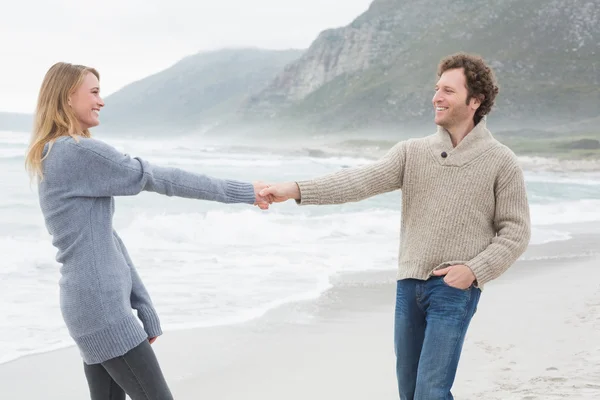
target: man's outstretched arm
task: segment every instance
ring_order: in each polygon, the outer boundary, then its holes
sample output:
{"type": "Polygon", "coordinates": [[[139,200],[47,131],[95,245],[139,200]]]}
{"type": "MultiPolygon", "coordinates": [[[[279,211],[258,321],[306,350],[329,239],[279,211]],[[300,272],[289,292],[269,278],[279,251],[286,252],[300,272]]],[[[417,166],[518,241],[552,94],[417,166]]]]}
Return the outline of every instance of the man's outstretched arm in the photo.
{"type": "Polygon", "coordinates": [[[406,142],[400,142],[388,151],[386,155],[376,162],[360,167],[346,169],[311,180],[275,184],[261,191],[260,196],[272,196],[273,202],[280,202],[292,199],[303,205],[317,204],[321,205],[328,204],[338,204],[359,201],[383,193],[402,188],[406,155],[406,142]]]}

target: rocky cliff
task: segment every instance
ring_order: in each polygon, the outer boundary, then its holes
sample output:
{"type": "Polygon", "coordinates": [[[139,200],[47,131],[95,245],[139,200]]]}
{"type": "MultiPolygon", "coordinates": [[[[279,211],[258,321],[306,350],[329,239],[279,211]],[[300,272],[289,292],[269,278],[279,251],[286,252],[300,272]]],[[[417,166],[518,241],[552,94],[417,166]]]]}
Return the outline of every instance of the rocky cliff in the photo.
{"type": "Polygon", "coordinates": [[[423,0],[416,2],[401,0],[375,0],[367,11],[345,27],[323,31],[304,54],[296,61],[286,66],[269,85],[246,102],[242,114],[274,120],[287,119],[330,130],[350,130],[381,126],[392,127],[431,120],[432,114],[430,103],[437,64],[443,56],[459,51],[479,53],[495,68],[502,89],[492,117],[506,126],[550,126],[597,116],[600,103],[600,4],[590,0],[423,0]]]}

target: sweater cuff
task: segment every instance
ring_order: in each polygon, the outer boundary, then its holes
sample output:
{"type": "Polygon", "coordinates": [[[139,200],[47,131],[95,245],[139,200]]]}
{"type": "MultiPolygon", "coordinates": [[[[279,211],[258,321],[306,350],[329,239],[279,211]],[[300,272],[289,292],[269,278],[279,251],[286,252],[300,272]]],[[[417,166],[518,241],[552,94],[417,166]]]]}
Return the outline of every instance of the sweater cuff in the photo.
{"type": "Polygon", "coordinates": [[[495,278],[494,270],[490,267],[485,259],[481,258],[475,258],[466,264],[472,271],[475,276],[477,284],[480,287],[484,285],[495,278]]]}
{"type": "Polygon", "coordinates": [[[239,203],[254,204],[256,200],[254,186],[250,183],[236,181],[230,180],[226,180],[226,195],[229,203],[239,203]]]}
{"type": "Polygon", "coordinates": [[[138,317],[141,321],[144,327],[145,332],[147,333],[149,338],[156,337],[162,335],[162,330],[160,324],[159,318],[156,312],[153,308],[144,307],[140,307],[137,311],[138,317]]]}
{"type": "Polygon", "coordinates": [[[298,186],[300,193],[300,200],[296,200],[297,204],[302,205],[314,205],[319,204],[319,199],[318,186],[311,181],[297,181],[296,183],[298,186]]]}

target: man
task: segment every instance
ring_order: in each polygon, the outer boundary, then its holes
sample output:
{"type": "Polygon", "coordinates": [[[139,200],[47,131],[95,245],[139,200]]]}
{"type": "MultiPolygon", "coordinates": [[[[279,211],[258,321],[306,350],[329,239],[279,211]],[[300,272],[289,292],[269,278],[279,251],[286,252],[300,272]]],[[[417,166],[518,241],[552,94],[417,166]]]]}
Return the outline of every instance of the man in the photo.
{"type": "Polygon", "coordinates": [[[433,100],[437,133],[427,137],[403,141],[394,146],[382,159],[369,165],[344,170],[313,180],[275,184],[259,193],[279,202],[294,198],[301,205],[355,202],[381,193],[402,189],[402,212],[394,338],[399,395],[401,400],[430,400],[453,399],[451,392],[466,332],[479,300],[483,286],[504,273],[526,249],[530,238],[529,208],[522,171],[513,152],[494,139],[486,127],[486,115],[490,112],[498,91],[493,72],[480,57],[459,52],[440,61],[433,100]]]}

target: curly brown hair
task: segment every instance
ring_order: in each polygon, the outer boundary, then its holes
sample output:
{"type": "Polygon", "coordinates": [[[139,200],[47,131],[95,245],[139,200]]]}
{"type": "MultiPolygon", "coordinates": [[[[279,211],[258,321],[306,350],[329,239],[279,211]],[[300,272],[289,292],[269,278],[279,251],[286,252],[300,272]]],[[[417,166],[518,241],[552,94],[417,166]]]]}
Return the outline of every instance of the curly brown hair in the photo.
{"type": "Polygon", "coordinates": [[[481,103],[474,116],[474,121],[477,125],[482,118],[490,112],[494,103],[495,98],[499,91],[494,72],[484,61],[480,56],[461,52],[446,57],[440,61],[438,68],[438,78],[447,70],[462,68],[465,74],[468,93],[466,103],[469,104],[471,98],[475,97],[479,99],[481,103]]]}

